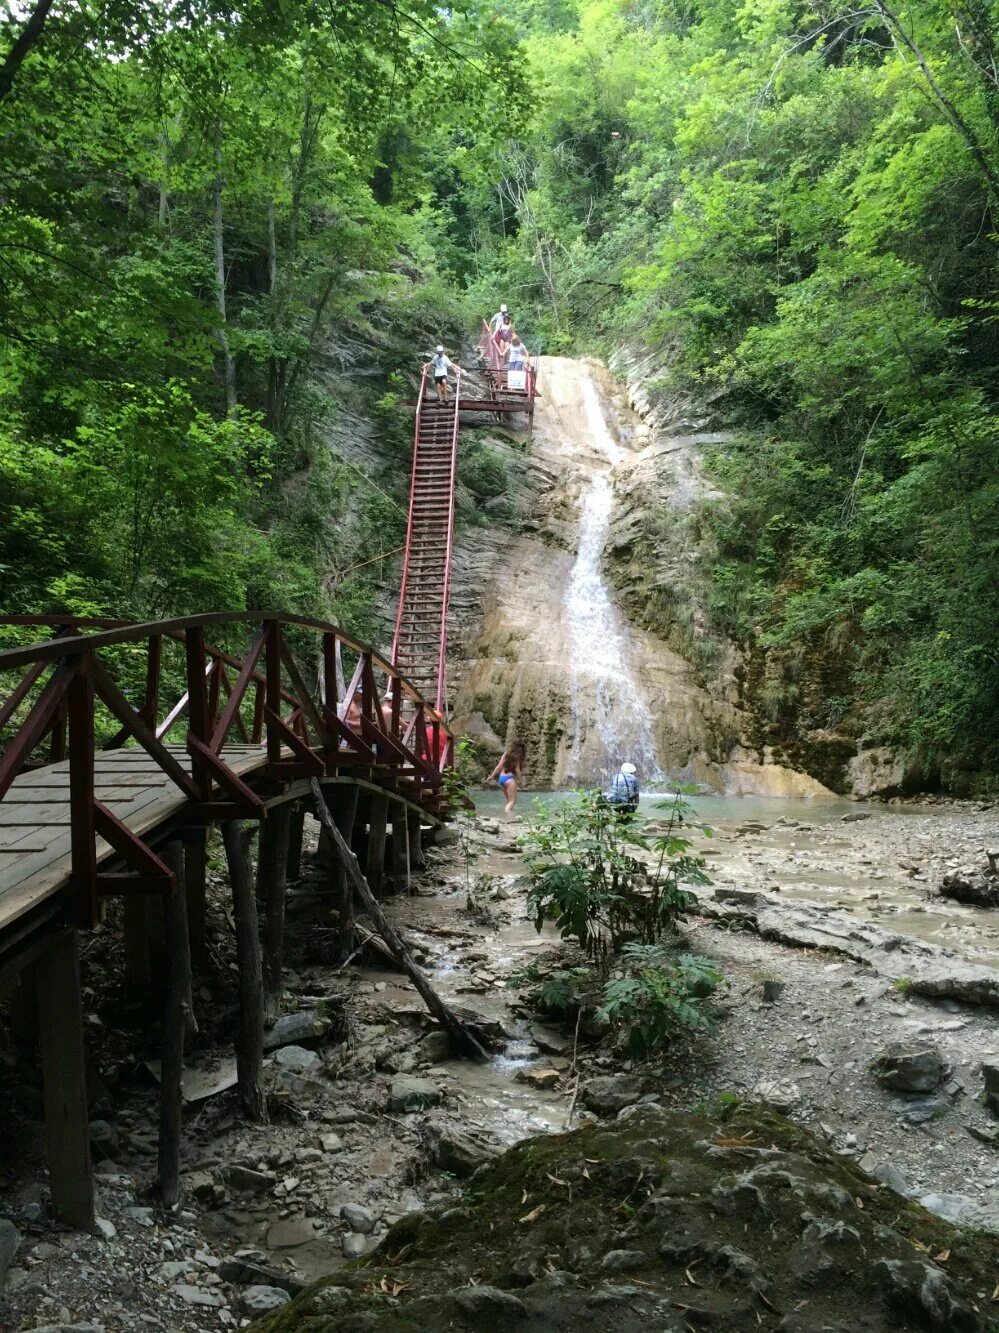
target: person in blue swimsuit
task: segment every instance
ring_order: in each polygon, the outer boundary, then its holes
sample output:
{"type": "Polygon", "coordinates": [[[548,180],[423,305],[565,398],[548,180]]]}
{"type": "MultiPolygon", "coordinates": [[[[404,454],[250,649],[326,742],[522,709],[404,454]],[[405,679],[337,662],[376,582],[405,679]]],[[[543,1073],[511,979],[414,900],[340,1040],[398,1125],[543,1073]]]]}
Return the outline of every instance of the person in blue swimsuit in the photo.
{"type": "Polygon", "coordinates": [[[498,783],[506,799],[505,813],[509,815],[514,811],[519,785],[523,783],[524,766],[526,754],[524,743],[518,740],[511,743],[506,749],[497,765],[489,776],[489,781],[498,777],[498,783]]]}

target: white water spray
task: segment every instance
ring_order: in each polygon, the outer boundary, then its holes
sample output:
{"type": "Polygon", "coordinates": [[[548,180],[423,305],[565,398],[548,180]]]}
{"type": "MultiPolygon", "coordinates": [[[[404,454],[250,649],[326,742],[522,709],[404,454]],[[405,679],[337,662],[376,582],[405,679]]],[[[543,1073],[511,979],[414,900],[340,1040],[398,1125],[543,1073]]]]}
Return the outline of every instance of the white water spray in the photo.
{"type": "Polygon", "coordinates": [[[643,782],[663,779],[655,751],[652,716],[630,664],[634,649],[626,625],[612,599],[602,572],[602,555],[610,523],[614,498],[610,470],[623,453],[610,434],[592,379],[588,374],[582,382],[585,416],[593,443],[608,465],[594,472],[581,504],[578,551],[566,592],[565,603],[571,650],[573,733],[569,780],[588,781],[605,777],[626,759],[636,764],[643,782]],[[598,771],[580,772],[584,737],[591,722],[598,744],[587,743],[587,767],[598,771]]]}

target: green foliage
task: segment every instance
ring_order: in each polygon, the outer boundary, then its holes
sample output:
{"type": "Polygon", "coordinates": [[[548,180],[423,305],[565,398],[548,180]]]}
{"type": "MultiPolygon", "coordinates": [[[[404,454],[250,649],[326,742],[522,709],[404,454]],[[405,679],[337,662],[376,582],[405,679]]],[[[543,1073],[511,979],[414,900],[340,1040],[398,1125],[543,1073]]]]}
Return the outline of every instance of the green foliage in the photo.
{"type": "Polygon", "coordinates": [[[477,252],[470,290],[480,307],[497,287],[511,298],[523,323],[557,346],[648,345],[659,397],[710,400],[713,422],[732,437],[706,450],[707,479],[725,498],[695,499],[681,518],[654,514],[637,541],[652,570],[637,602],[707,674],[714,661],[697,643],[734,635],[759,660],[771,694],[759,698],[760,745],[789,743],[804,730],[825,726],[908,749],[934,775],[958,786],[999,769],[999,552],[993,516],[999,507],[996,302],[999,106],[988,52],[999,43],[996,15],[981,5],[954,16],[930,0],[843,17],[786,0],[718,1],[697,8],[581,0],[572,23],[507,2],[524,30],[541,92],[534,113],[505,148],[498,182],[469,177],[468,195],[477,252]],[[706,580],[679,587],[670,551],[680,521],[682,542],[699,550],[706,580]],[[824,716],[816,695],[848,700],[824,716]]]}
{"type": "Polygon", "coordinates": [[[702,860],[690,854],[690,842],[680,834],[680,822],[688,809],[680,792],[661,807],[671,813],[663,834],[648,838],[636,822],[620,820],[599,793],[580,793],[564,803],[548,807],[536,803],[537,815],[524,837],[525,861],[530,881],[528,902],[539,930],[546,919],[554,921],[563,938],[573,938],[591,959],[602,961],[626,939],[652,945],[676,930],[680,916],[696,901],[684,883],[706,882],[702,860]],[[653,874],[642,854],[659,854],[653,874]]]}
{"type": "Polygon", "coordinates": [[[722,975],[710,960],[699,955],[683,954],[674,956],[659,946],[628,944],[623,949],[624,975],[606,981],[600,1016],[628,1029],[628,1048],[632,1055],[640,1059],[667,1045],[677,1030],[709,1030],[711,1026],[703,1005],[722,982],[722,975]]]}
{"type": "MultiPolygon", "coordinates": [[[[380,492],[405,493],[411,417],[396,405],[431,336],[468,323],[461,299],[438,274],[440,219],[434,203],[440,164],[462,134],[474,138],[483,163],[497,139],[496,98],[516,113],[526,94],[512,26],[495,17],[417,0],[404,8],[346,0],[317,20],[310,7],[248,1],[237,14],[212,0],[192,0],[180,25],[170,3],[55,5],[3,103],[4,179],[0,212],[0,564],[4,612],[92,612],[141,617],[206,609],[274,607],[346,618],[357,633],[381,633],[374,611],[380,564],[366,564],[401,538],[402,519],[380,492]],[[354,438],[370,420],[386,475],[357,474],[354,438]]],[[[0,51],[9,52],[25,22],[21,6],[0,13],[0,51]]]]}

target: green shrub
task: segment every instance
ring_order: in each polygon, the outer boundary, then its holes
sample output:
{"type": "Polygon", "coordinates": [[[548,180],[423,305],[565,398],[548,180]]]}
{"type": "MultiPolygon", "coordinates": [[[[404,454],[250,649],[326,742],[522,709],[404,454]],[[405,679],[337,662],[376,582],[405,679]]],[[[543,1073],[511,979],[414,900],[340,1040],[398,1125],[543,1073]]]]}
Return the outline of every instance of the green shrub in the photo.
{"type": "Polygon", "coordinates": [[[676,1030],[707,1030],[711,1025],[703,1004],[723,981],[722,975],[711,961],[701,956],[688,954],[673,956],[660,947],[630,944],[623,948],[626,975],[608,981],[604,988],[604,1003],[599,1015],[614,1024],[628,1028],[628,1049],[633,1056],[641,1058],[668,1044],[676,1030]]]}

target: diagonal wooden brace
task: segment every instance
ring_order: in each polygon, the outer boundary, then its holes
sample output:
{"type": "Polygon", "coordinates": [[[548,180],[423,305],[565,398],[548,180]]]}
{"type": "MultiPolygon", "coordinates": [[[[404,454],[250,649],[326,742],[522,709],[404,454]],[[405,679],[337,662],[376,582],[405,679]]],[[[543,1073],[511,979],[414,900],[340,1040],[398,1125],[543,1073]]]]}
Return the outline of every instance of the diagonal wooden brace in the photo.
{"type": "Polygon", "coordinates": [[[98,801],[94,801],[94,829],[134,871],[135,875],[97,874],[98,893],[103,896],[132,891],[144,893],[168,894],[176,888],[175,874],[147,845],[121,822],[108,807],[98,801]]]}
{"type": "Polygon", "coordinates": [[[311,775],[318,777],[324,775],[325,767],[322,759],[287,723],[268,707],[265,707],[265,719],[269,731],[273,728],[281,738],[282,745],[287,746],[311,775]]]}
{"type": "Polygon", "coordinates": [[[360,738],[337,714],[331,707],[327,706],[325,710],[325,721],[335,740],[345,742],[351,752],[364,759],[373,763],[375,759],[374,750],[360,738]]]}
{"type": "Polygon", "coordinates": [[[214,780],[234,798],[236,802],[255,810],[257,818],[264,818],[266,814],[266,805],[208,746],[192,733],[188,731],[187,740],[187,748],[192,757],[199,757],[214,780]]]}

